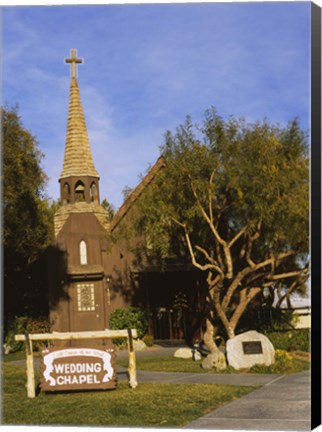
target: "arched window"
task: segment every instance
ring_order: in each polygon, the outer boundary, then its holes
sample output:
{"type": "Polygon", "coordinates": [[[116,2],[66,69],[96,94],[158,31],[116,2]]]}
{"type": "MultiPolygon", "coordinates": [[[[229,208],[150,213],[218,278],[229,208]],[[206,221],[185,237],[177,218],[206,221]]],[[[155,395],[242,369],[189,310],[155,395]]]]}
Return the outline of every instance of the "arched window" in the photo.
{"type": "Polygon", "coordinates": [[[64,204],[66,204],[70,203],[70,187],[68,183],[66,183],[64,184],[63,195],[63,200],[64,204]]]}
{"type": "Polygon", "coordinates": [[[97,202],[97,188],[95,183],[93,182],[90,188],[90,194],[91,202],[97,202]]]}
{"type": "Polygon", "coordinates": [[[75,187],[75,202],[78,202],[85,201],[85,189],[84,184],[80,181],[78,181],[75,187]]]}
{"type": "Polygon", "coordinates": [[[86,265],[87,263],[87,246],[84,240],[82,240],[79,247],[80,249],[80,264],[82,265],[86,265]]]}

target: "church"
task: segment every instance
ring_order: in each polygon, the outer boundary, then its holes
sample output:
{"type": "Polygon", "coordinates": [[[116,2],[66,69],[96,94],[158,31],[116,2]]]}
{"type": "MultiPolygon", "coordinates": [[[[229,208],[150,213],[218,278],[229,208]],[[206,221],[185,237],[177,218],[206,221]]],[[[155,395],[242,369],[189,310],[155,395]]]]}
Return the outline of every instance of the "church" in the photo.
{"type": "Polygon", "coordinates": [[[82,63],[75,50],[71,50],[71,57],[65,60],[71,67],[71,75],[67,127],[63,165],[59,179],[61,204],[54,217],[55,240],[50,252],[49,267],[49,283],[50,319],[53,332],[102,330],[108,328],[109,316],[115,309],[130,306],[143,307],[149,314],[149,333],[155,340],[170,339],[182,339],[190,342],[202,334],[201,321],[202,310],[201,299],[202,279],[200,273],[188,263],[177,262],[169,263],[161,269],[149,264],[147,259],[137,259],[136,250],[146,251],[146,239],[137,236],[132,239],[122,238],[122,225],[127,219],[134,205],[164,165],[163,157],[159,158],[147,174],[110,220],[108,212],[100,203],[100,177],[95,167],[91,151],[76,73],[76,65],[82,63]],[[111,233],[119,239],[115,242],[111,242],[111,233]]]}

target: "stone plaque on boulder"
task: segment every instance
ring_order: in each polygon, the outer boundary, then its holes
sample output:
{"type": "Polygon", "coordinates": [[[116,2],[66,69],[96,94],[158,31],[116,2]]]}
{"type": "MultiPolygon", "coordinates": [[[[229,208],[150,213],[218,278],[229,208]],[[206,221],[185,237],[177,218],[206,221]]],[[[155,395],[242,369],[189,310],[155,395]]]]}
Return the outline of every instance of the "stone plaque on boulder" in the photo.
{"type": "Polygon", "coordinates": [[[263,364],[268,366],[275,363],[275,351],[273,345],[266,336],[256,331],[248,331],[232,338],[227,341],[226,347],[228,364],[238,370],[239,369],[249,368],[257,364],[263,364]]]}
{"type": "Polygon", "coordinates": [[[244,354],[246,355],[249,354],[249,355],[254,354],[261,354],[263,353],[261,341],[252,341],[248,342],[242,342],[244,354]]]}
{"type": "Polygon", "coordinates": [[[87,348],[82,348],[52,349],[42,351],[42,362],[41,369],[42,373],[41,378],[41,390],[48,391],[82,390],[103,389],[111,389],[116,387],[116,376],[114,362],[115,353],[113,349],[105,350],[101,348],[87,348]]]}

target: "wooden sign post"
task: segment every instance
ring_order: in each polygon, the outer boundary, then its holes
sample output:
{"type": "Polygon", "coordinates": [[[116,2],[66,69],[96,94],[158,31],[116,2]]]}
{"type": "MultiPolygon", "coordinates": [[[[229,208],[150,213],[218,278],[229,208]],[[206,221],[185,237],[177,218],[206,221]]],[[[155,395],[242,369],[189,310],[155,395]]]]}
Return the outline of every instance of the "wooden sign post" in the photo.
{"type": "Polygon", "coordinates": [[[35,397],[35,376],[34,372],[33,355],[33,349],[32,342],[30,339],[28,334],[25,335],[26,347],[26,365],[27,379],[27,383],[26,385],[28,397],[33,398],[35,397]]]}
{"type": "MultiPolygon", "coordinates": [[[[56,349],[48,349],[43,352],[43,376],[41,388],[46,391],[87,389],[106,389],[115,387],[115,381],[114,350],[98,348],[88,348],[74,347],[76,348],[56,349]]],[[[133,345],[133,338],[137,338],[137,332],[135,328],[131,330],[108,330],[88,332],[70,332],[62,333],[58,332],[39,334],[29,334],[24,335],[20,334],[15,336],[15,341],[24,341],[26,345],[27,396],[30,398],[35,398],[35,383],[32,341],[47,340],[71,340],[127,338],[128,342],[129,360],[129,386],[136,389],[137,385],[135,353],[133,345]]]]}

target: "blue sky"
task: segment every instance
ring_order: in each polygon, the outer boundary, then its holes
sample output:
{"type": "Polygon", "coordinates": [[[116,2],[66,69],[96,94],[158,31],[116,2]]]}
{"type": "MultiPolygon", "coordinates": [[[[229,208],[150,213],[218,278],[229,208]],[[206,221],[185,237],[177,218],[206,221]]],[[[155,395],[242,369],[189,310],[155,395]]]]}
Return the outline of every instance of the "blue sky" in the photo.
{"type": "Polygon", "coordinates": [[[271,122],[283,124],[297,116],[303,129],[308,131],[310,106],[310,3],[306,2],[263,3],[144,4],[140,5],[58,6],[19,6],[2,8],[3,32],[3,103],[12,106],[18,104],[23,123],[37,138],[45,156],[43,167],[49,178],[47,190],[49,196],[55,199],[59,197],[58,178],[62,169],[66,131],[70,76],[70,67],[64,64],[64,58],[69,57],[71,48],[76,48],[84,64],[78,67],[78,79],[94,162],[101,178],[100,185],[101,199],[106,198],[117,208],[123,203],[122,192],[125,186],[135,187],[144,172],[158,159],[166,130],[174,130],[189,114],[195,123],[201,122],[206,109],[214,105],[222,116],[244,117],[250,122],[266,118],[271,122]]]}

